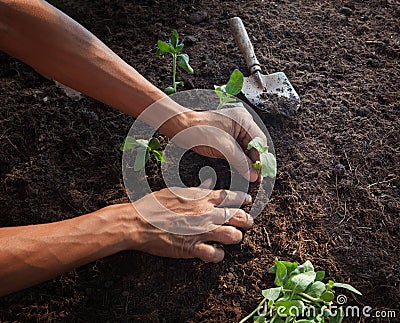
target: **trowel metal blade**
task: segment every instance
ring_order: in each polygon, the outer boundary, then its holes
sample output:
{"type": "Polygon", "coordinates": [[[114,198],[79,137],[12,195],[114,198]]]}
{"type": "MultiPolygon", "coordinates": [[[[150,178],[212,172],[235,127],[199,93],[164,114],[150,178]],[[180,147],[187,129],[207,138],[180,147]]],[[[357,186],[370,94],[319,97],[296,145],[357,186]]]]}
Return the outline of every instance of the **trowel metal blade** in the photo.
{"type": "Polygon", "coordinates": [[[264,86],[262,89],[254,76],[246,77],[245,76],[243,85],[242,92],[251,103],[261,110],[271,112],[277,112],[286,115],[294,115],[300,107],[300,98],[286,76],[282,71],[267,75],[261,75],[264,86]]]}

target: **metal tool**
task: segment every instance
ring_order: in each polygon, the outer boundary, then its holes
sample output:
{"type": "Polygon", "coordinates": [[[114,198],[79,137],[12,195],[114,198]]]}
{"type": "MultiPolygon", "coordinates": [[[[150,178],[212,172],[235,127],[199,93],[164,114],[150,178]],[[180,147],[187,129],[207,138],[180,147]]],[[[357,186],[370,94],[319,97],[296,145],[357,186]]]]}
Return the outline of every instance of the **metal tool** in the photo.
{"type": "Polygon", "coordinates": [[[300,98],[286,76],[283,72],[278,72],[267,75],[261,74],[261,69],[260,64],[254,52],[254,49],[242,21],[239,17],[230,18],[230,24],[236,43],[245,59],[247,65],[250,71],[250,76],[244,78],[244,82],[242,92],[249,101],[258,108],[263,111],[276,112],[288,115],[294,115],[300,106],[300,98]]]}

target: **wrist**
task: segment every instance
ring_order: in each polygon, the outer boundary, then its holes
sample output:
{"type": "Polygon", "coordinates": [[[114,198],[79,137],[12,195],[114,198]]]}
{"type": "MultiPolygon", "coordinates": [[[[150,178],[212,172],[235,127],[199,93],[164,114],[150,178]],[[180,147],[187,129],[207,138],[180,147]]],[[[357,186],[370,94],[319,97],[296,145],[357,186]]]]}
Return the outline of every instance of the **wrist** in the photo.
{"type": "Polygon", "coordinates": [[[163,107],[163,111],[168,110],[169,112],[168,118],[164,117],[165,122],[163,122],[159,128],[161,132],[170,138],[174,137],[175,135],[191,126],[194,118],[195,112],[181,105],[170,99],[170,102],[168,102],[168,107],[163,107]]]}
{"type": "Polygon", "coordinates": [[[120,251],[125,250],[142,250],[146,242],[145,240],[144,227],[146,223],[140,216],[135,209],[131,203],[126,203],[124,204],[118,204],[109,206],[103,209],[106,212],[110,222],[110,226],[118,228],[117,231],[119,232],[120,244],[120,251]]]}

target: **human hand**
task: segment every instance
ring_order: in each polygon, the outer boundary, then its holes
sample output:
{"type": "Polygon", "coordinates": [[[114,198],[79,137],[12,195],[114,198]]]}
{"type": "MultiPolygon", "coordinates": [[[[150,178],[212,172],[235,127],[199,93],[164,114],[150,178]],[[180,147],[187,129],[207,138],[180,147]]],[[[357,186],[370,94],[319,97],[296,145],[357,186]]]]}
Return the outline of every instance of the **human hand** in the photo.
{"type": "Polygon", "coordinates": [[[255,149],[247,150],[248,143],[255,137],[259,137],[264,141],[264,145],[268,145],[266,136],[254,121],[250,113],[245,108],[227,108],[221,110],[199,111],[192,111],[187,119],[189,123],[186,129],[177,135],[174,140],[178,145],[188,147],[202,155],[213,158],[220,158],[228,160],[237,171],[246,179],[252,182],[262,180],[261,176],[251,165],[259,160],[259,154],[255,149]]]}
{"type": "Polygon", "coordinates": [[[242,204],[251,202],[251,197],[243,192],[235,192],[227,190],[210,190],[202,188],[167,188],[147,195],[132,204],[119,205],[119,210],[123,215],[128,228],[127,235],[127,248],[141,251],[158,256],[176,258],[199,258],[206,262],[218,262],[223,260],[224,256],[223,249],[207,243],[216,242],[224,244],[238,244],[242,239],[242,233],[239,229],[249,229],[253,223],[252,217],[242,210],[234,207],[242,204]],[[184,227],[183,231],[192,229],[200,233],[194,234],[175,234],[164,230],[171,227],[171,222],[179,225],[175,229],[180,230],[184,227]],[[200,223],[199,229],[191,226],[200,223]],[[178,214],[180,221],[174,221],[178,214]],[[209,232],[203,229],[212,228],[209,232]],[[231,216],[226,220],[226,214],[231,216]]]}

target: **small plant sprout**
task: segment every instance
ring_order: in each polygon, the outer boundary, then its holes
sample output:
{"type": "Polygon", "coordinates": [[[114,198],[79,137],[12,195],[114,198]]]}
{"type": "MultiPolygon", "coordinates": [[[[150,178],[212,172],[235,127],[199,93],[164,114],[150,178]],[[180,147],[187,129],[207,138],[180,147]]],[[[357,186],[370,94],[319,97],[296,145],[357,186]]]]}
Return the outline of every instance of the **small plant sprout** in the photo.
{"type": "Polygon", "coordinates": [[[215,92],[218,96],[220,101],[218,106],[216,109],[220,109],[225,106],[244,107],[242,103],[236,101],[234,97],[236,95],[242,90],[244,78],[242,73],[239,70],[235,69],[232,73],[228,82],[226,85],[218,86],[214,85],[215,92]]]}
{"type": "Polygon", "coordinates": [[[263,299],[254,311],[239,322],[242,323],[253,317],[253,322],[264,323],[320,323],[326,322],[325,319],[329,317],[329,323],[341,323],[344,317],[344,311],[342,307],[332,305],[335,297],[334,287],[346,289],[358,295],[363,295],[356,289],[348,284],[336,283],[330,279],[327,284],[322,282],[325,276],[325,271],[315,271],[311,262],[307,260],[304,264],[299,265],[295,262],[280,261],[276,259],[272,268],[270,268],[269,273],[275,273],[275,283],[276,287],[270,288],[262,291],[263,299]]]}
{"type": "Polygon", "coordinates": [[[181,81],[176,81],[176,76],[177,64],[184,70],[188,73],[192,74],[193,70],[189,63],[189,58],[188,54],[184,54],[180,53],[184,47],[184,43],[179,43],[179,36],[177,31],[173,30],[170,38],[168,42],[165,42],[161,40],[158,40],[158,48],[156,54],[157,56],[161,56],[165,53],[170,53],[172,56],[172,86],[167,87],[164,91],[169,95],[173,94],[177,92],[177,85],[182,86],[185,84],[181,81]]]}
{"type": "Polygon", "coordinates": [[[150,156],[151,153],[158,162],[164,163],[166,160],[162,152],[161,151],[161,147],[160,143],[158,139],[153,137],[149,140],[141,139],[136,139],[130,136],[127,136],[124,141],[120,148],[121,151],[136,151],[136,156],[134,164],[134,171],[139,171],[144,167],[150,156]]]}
{"type": "Polygon", "coordinates": [[[248,145],[247,150],[254,148],[258,151],[260,156],[260,160],[255,162],[252,166],[255,169],[264,177],[269,177],[273,178],[276,177],[276,159],[274,155],[268,151],[268,146],[263,146],[263,141],[260,137],[256,137],[250,141],[248,145]]]}

